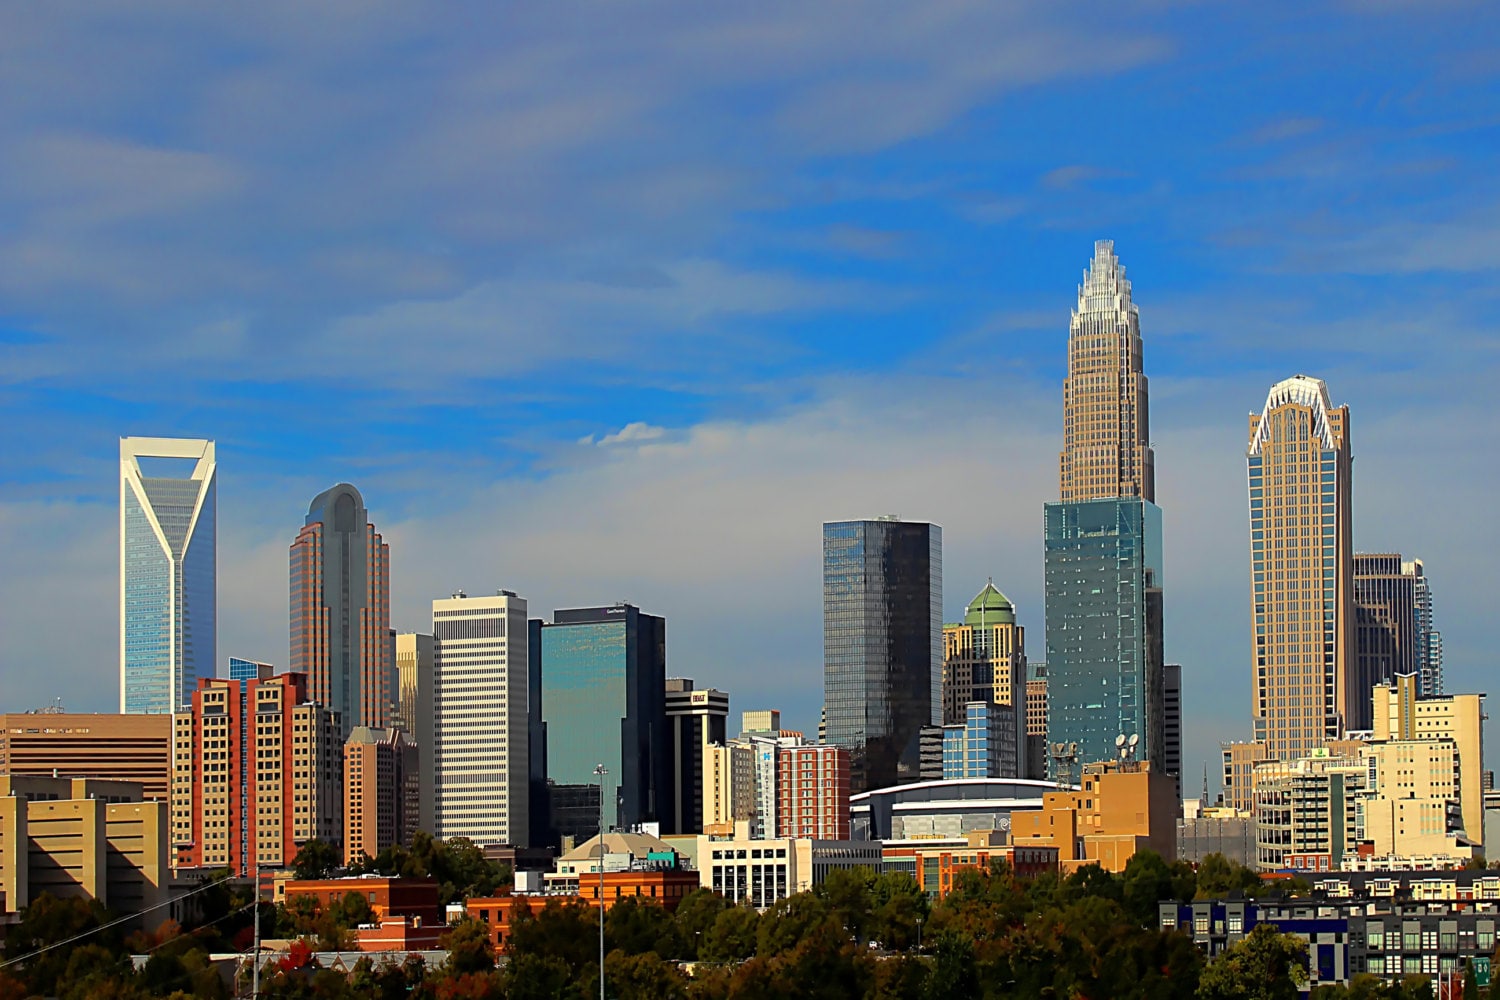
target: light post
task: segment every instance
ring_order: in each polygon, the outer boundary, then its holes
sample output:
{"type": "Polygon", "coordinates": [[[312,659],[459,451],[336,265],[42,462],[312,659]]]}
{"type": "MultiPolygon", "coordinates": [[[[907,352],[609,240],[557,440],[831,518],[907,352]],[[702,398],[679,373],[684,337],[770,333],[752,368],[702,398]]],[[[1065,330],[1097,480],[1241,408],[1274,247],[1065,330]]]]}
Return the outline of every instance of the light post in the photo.
{"type": "Polygon", "coordinates": [[[604,909],[605,903],[604,894],[605,830],[604,777],[608,772],[601,762],[595,766],[594,773],[599,779],[599,852],[598,869],[599,889],[598,893],[599,973],[599,1000],[605,1000],[605,978],[604,909]]]}
{"type": "Polygon", "coordinates": [[[922,949],[921,942],[921,937],[923,920],[921,916],[916,917],[917,945],[917,951],[919,955],[922,949]]]}

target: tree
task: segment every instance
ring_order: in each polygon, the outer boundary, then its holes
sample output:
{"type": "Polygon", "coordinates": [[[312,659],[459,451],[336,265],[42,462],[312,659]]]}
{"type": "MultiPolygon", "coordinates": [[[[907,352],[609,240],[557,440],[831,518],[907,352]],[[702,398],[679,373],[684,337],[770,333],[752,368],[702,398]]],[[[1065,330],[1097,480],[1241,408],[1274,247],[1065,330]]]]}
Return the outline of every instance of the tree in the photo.
{"type": "Polygon", "coordinates": [[[1216,852],[1205,856],[1198,866],[1195,899],[1223,899],[1236,891],[1253,897],[1262,890],[1263,881],[1255,871],[1216,852]]]}
{"type": "MultiPolygon", "coordinates": [[[[43,892],[23,912],[20,922],[6,935],[4,955],[7,960],[26,959],[11,969],[19,973],[32,993],[56,996],[58,980],[67,972],[72,948],[56,948],[37,954],[42,949],[97,929],[108,921],[109,915],[103,906],[96,901],[77,898],[59,898],[43,892]]],[[[86,938],[89,944],[102,947],[112,954],[119,951],[119,937],[114,931],[101,931],[86,938]]]]}
{"type": "Polygon", "coordinates": [[[761,918],[755,909],[744,904],[724,909],[704,936],[700,948],[700,958],[710,961],[737,961],[747,959],[755,954],[757,946],[757,933],[761,918]]]}
{"type": "Polygon", "coordinates": [[[707,889],[697,889],[686,895],[680,902],[673,915],[681,954],[675,957],[691,960],[698,959],[703,937],[709,931],[720,914],[731,905],[721,896],[707,889]]]}
{"type": "Polygon", "coordinates": [[[687,1000],[687,981],[676,966],[667,962],[652,951],[632,955],[617,949],[607,956],[605,966],[607,991],[618,1000],[687,1000]]]}
{"type": "Polygon", "coordinates": [[[957,934],[946,932],[938,936],[932,947],[933,963],[926,987],[926,995],[934,1000],[976,1000],[981,994],[973,942],[957,934]]]}
{"type": "Polygon", "coordinates": [[[326,878],[339,868],[341,859],[338,851],[332,844],[317,838],[312,838],[302,845],[293,861],[292,865],[295,877],[299,880],[306,880],[326,878]]]}
{"type": "Polygon", "coordinates": [[[1273,925],[1260,924],[1248,935],[1227,949],[1206,967],[1200,979],[1197,994],[1198,1000],[1295,1000],[1299,995],[1299,987],[1306,979],[1307,946],[1304,940],[1294,935],[1280,933],[1273,925]]]}
{"type": "Polygon", "coordinates": [[[486,925],[471,918],[465,918],[457,923],[446,933],[444,946],[448,952],[447,969],[454,974],[491,971],[494,967],[494,955],[486,925]]]}
{"type": "Polygon", "coordinates": [[[762,957],[773,957],[790,951],[814,929],[830,919],[847,935],[847,931],[823,898],[813,893],[799,893],[778,901],[765,913],[758,926],[756,954],[762,957]]]}
{"type": "Polygon", "coordinates": [[[651,951],[663,959],[674,959],[681,951],[677,928],[671,915],[659,903],[626,897],[617,901],[606,913],[606,943],[609,950],[618,949],[629,955],[640,955],[651,951]]]}
{"type": "Polygon", "coordinates": [[[929,912],[928,897],[909,874],[902,872],[887,872],[875,880],[870,892],[873,909],[868,922],[867,932],[871,940],[878,941],[886,950],[907,951],[919,942],[918,926],[927,920],[929,912]]]}
{"type": "Polygon", "coordinates": [[[858,942],[866,939],[868,918],[872,908],[872,891],[876,878],[871,868],[859,867],[851,869],[835,869],[829,872],[822,883],[814,888],[813,894],[823,901],[829,911],[858,942]]]}
{"type": "Polygon", "coordinates": [[[1121,878],[1121,900],[1129,917],[1140,926],[1148,928],[1156,926],[1158,921],[1158,904],[1160,900],[1176,898],[1173,871],[1159,855],[1149,850],[1141,850],[1129,859],[1121,878]]]}

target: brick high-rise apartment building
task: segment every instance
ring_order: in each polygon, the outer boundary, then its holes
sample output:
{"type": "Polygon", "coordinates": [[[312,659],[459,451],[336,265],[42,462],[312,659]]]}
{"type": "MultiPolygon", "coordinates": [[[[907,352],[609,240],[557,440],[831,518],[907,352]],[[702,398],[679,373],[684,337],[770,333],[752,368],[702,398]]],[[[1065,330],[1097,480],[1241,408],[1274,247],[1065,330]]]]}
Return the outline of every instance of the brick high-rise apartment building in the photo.
{"type": "Polygon", "coordinates": [[[851,754],[847,748],[833,745],[808,745],[781,748],[778,753],[778,806],[776,836],[807,839],[848,840],[850,836],[850,782],[851,754]]]}
{"type": "Polygon", "coordinates": [[[302,844],[315,837],[338,845],[342,838],[342,745],[338,715],[308,700],[307,677],[296,672],[263,679],[237,680],[202,678],[193,694],[190,709],[174,716],[174,773],[171,800],[172,839],[179,867],[226,867],[237,873],[249,872],[256,862],[265,867],[289,866],[302,844]]]}
{"type": "Polygon", "coordinates": [[[1353,720],[1365,718],[1374,680],[1367,687],[1351,677],[1355,646],[1353,599],[1350,418],[1347,406],[1333,407],[1324,381],[1299,375],[1271,386],[1263,412],[1249,415],[1248,480],[1251,535],[1253,705],[1254,741],[1264,743],[1273,757],[1287,759],[1302,756],[1339,737],[1353,720]]]}

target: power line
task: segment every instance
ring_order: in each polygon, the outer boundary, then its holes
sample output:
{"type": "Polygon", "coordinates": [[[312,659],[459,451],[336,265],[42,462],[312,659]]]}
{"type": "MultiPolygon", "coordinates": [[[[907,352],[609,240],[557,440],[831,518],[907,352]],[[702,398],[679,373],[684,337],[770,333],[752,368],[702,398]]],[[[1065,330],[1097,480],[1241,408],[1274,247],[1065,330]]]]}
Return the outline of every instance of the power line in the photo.
{"type": "Polygon", "coordinates": [[[58,948],[84,939],[105,930],[133,920],[155,910],[170,906],[200,892],[213,888],[239,877],[232,873],[218,880],[201,885],[166,901],[123,916],[61,941],[50,944],[27,954],[0,963],[1,970],[39,956],[58,948]]]}

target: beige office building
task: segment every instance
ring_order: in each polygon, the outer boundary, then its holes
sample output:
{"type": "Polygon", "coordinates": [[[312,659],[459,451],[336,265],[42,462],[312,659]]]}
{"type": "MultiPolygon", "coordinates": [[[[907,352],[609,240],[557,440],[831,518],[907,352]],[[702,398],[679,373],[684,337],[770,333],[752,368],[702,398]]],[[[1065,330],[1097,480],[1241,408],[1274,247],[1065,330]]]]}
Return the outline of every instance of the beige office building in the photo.
{"type": "Polygon", "coordinates": [[[1473,845],[1463,829],[1460,800],[1460,767],[1458,747],[1452,739],[1378,742],[1362,748],[1361,756],[1369,781],[1369,794],[1361,803],[1362,834],[1375,857],[1428,857],[1467,858],[1473,856],[1473,845]]]}
{"type": "Polygon", "coordinates": [[[1419,675],[1409,674],[1396,677],[1392,683],[1377,685],[1373,694],[1373,742],[1449,740],[1453,742],[1457,757],[1457,781],[1463,828],[1469,840],[1482,847],[1484,842],[1482,703],[1483,694],[1460,694],[1418,697],[1419,675]]]}
{"type": "Polygon", "coordinates": [[[409,844],[419,822],[418,750],[399,729],[381,729],[359,726],[353,729],[344,745],[343,772],[343,828],[345,861],[352,864],[364,857],[375,858],[387,847],[409,844]]]}
{"type": "Polygon", "coordinates": [[[703,748],[701,830],[731,828],[735,822],[753,820],[756,813],[756,752],[748,742],[735,741],[728,744],[706,744],[703,748]]]}
{"type": "Polygon", "coordinates": [[[162,714],[103,714],[42,711],[35,712],[0,714],[0,774],[92,778],[140,783],[144,800],[168,800],[172,765],[172,717],[162,714]]]}
{"type": "Polygon", "coordinates": [[[429,832],[435,829],[433,790],[435,786],[433,745],[434,695],[434,636],[422,633],[397,633],[395,637],[395,658],[398,680],[397,727],[405,731],[417,748],[418,785],[419,793],[417,828],[429,832]]]}
{"type": "Polygon", "coordinates": [[[944,655],[942,670],[942,725],[963,725],[967,703],[984,702],[1012,707],[1010,730],[1004,742],[1013,747],[1018,773],[994,776],[1024,777],[1027,718],[1024,629],[1017,624],[1013,605],[990,581],[967,605],[963,622],[943,625],[944,655]]]}
{"type": "Polygon", "coordinates": [[[1300,375],[1272,385],[1262,412],[1249,418],[1248,476],[1251,529],[1253,708],[1254,737],[1278,759],[1295,759],[1341,736],[1349,720],[1362,714],[1356,703],[1371,696],[1350,683],[1350,667],[1354,651],[1354,620],[1352,600],[1352,559],[1350,421],[1348,407],[1333,407],[1323,381],[1300,375]]]}
{"type": "Polygon", "coordinates": [[[1063,503],[1105,498],[1138,497],[1154,502],[1154,454],[1149,442],[1148,380],[1143,373],[1143,352],[1138,309],[1132,301],[1131,285],[1113,250],[1113,241],[1102,240],[1095,243],[1095,255],[1078,290],[1078,306],[1072,314],[1069,342],[1068,375],[1064,381],[1064,447],[1060,455],[1060,499],[1063,503]]]}
{"type": "Polygon", "coordinates": [[[142,801],[140,783],[74,778],[0,775],[0,913],[20,911],[45,892],[58,897],[93,898],[119,914],[136,913],[167,901],[170,877],[166,801],[142,801]]]}

